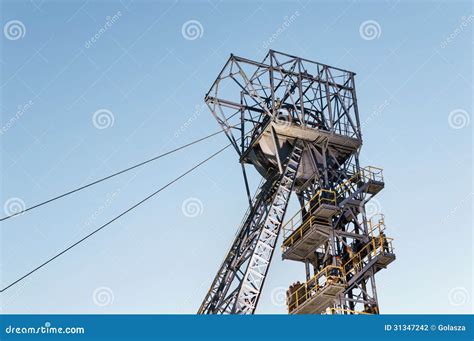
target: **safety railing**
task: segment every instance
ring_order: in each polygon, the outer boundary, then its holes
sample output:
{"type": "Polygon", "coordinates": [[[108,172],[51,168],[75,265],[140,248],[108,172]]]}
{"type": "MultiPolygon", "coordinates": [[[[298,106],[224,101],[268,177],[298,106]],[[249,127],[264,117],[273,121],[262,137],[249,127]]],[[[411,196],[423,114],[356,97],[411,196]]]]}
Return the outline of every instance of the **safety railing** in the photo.
{"type": "Polygon", "coordinates": [[[383,170],[384,169],[372,166],[368,166],[364,168],[362,168],[358,171],[354,171],[352,175],[347,179],[337,186],[335,188],[338,198],[344,197],[347,192],[354,190],[357,185],[361,182],[366,183],[370,181],[384,182],[383,174],[383,170]]]}
{"type": "Polygon", "coordinates": [[[351,123],[347,123],[339,122],[333,126],[333,131],[337,134],[350,137],[354,137],[356,134],[356,128],[355,130],[351,123]]]}
{"type": "Polygon", "coordinates": [[[337,307],[335,308],[329,308],[322,314],[325,315],[339,315],[344,314],[349,315],[347,314],[354,315],[371,315],[373,314],[363,311],[358,311],[342,308],[337,307]]]}
{"type": "Polygon", "coordinates": [[[373,181],[382,182],[384,181],[383,174],[383,169],[381,168],[376,167],[372,166],[367,166],[369,167],[362,168],[361,171],[361,176],[365,181],[363,182],[373,181]]]}
{"type": "Polygon", "coordinates": [[[284,232],[284,237],[282,245],[282,251],[283,253],[294,244],[304,236],[309,229],[317,223],[324,224],[328,225],[328,221],[323,221],[319,219],[314,216],[309,217],[302,225],[293,231],[286,232],[286,237],[284,232]]]}
{"type": "Polygon", "coordinates": [[[386,237],[385,232],[386,227],[385,222],[385,218],[383,214],[376,214],[368,221],[370,230],[369,229],[369,234],[371,237],[371,242],[375,250],[375,245],[378,247],[382,247],[382,253],[387,253],[394,254],[394,249],[392,244],[393,238],[386,237]]]}
{"type": "Polygon", "coordinates": [[[385,236],[382,232],[379,236],[371,237],[370,241],[356,253],[351,256],[342,266],[345,275],[350,274],[355,275],[362,270],[365,265],[371,260],[380,255],[387,254],[394,254],[394,249],[392,244],[393,238],[389,238],[385,236]]]}
{"type": "Polygon", "coordinates": [[[289,237],[291,233],[301,226],[311,217],[315,210],[323,204],[325,204],[337,206],[337,198],[342,196],[361,180],[365,182],[371,180],[383,182],[383,170],[380,168],[369,166],[365,168],[361,168],[358,172],[354,173],[351,177],[335,187],[335,191],[324,189],[319,190],[306,204],[291,217],[283,227],[284,238],[289,237]],[[303,213],[304,210],[307,213],[303,213]]]}
{"type": "Polygon", "coordinates": [[[314,221],[314,214],[316,210],[324,204],[333,206],[337,206],[336,198],[336,194],[334,191],[323,189],[321,189],[298,211],[291,217],[283,227],[283,236],[285,241],[291,235],[295,232],[294,237],[297,238],[304,233],[303,229],[309,227],[312,221],[314,221]]]}
{"type": "Polygon", "coordinates": [[[379,213],[374,215],[368,220],[369,236],[374,237],[378,236],[385,231],[386,228],[385,223],[385,219],[384,214],[379,213]]]}
{"type": "Polygon", "coordinates": [[[302,284],[292,292],[291,287],[287,294],[287,304],[289,313],[301,306],[311,298],[318,295],[323,290],[329,286],[335,284],[345,284],[345,280],[342,267],[331,265],[324,268],[305,283],[302,284]]]}

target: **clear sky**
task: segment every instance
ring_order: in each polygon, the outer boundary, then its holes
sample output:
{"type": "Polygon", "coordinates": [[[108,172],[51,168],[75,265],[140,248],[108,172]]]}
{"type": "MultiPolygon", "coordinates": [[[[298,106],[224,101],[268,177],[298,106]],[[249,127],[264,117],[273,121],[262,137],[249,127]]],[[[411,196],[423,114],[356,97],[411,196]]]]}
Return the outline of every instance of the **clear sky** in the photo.
{"type": "MultiPolygon", "coordinates": [[[[393,237],[398,260],[376,276],[381,313],[469,313],[473,308],[472,167],[472,131],[473,9],[470,1],[284,1],[3,1],[0,12],[1,34],[1,211],[28,206],[217,130],[218,126],[202,100],[230,53],[260,61],[270,48],[354,71],[364,138],[362,164],[383,167],[387,187],[376,198],[375,209],[386,214],[387,234],[393,237]]],[[[12,313],[196,313],[246,209],[245,192],[236,153],[229,148],[225,153],[55,261],[0,296],[2,311],[12,313]]],[[[8,284],[136,202],[227,143],[225,136],[219,136],[147,166],[1,224],[1,287],[8,284]]],[[[304,280],[304,266],[283,260],[277,250],[257,313],[285,313],[283,289],[296,280],[304,280]]],[[[255,173],[250,174],[254,185],[259,179],[255,173]]],[[[297,209],[293,200],[289,214],[297,209]]]]}

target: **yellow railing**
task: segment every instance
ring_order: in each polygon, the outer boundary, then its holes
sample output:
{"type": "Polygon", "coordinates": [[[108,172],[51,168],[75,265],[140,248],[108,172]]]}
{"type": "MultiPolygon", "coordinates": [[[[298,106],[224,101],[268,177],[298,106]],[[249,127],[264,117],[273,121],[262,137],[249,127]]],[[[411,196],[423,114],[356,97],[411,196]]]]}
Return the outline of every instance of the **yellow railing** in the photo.
{"type": "Polygon", "coordinates": [[[312,225],[316,220],[317,219],[313,216],[312,216],[303,224],[300,227],[293,231],[284,229],[283,233],[284,237],[283,244],[283,251],[284,251],[302,237],[305,233],[312,225]]]}
{"type": "Polygon", "coordinates": [[[375,257],[381,254],[387,253],[392,254],[394,253],[394,249],[392,245],[393,238],[388,238],[382,234],[376,237],[371,237],[370,241],[360,250],[342,265],[344,271],[344,275],[351,273],[354,275],[361,271],[366,262],[375,257]],[[369,255],[371,257],[369,260],[369,255]]]}
{"type": "Polygon", "coordinates": [[[316,295],[325,288],[329,285],[337,283],[344,284],[345,280],[342,267],[338,266],[331,265],[326,267],[316,274],[310,279],[288,295],[287,296],[287,304],[289,313],[303,304],[310,298],[316,295]]]}
{"type": "Polygon", "coordinates": [[[351,186],[361,181],[366,182],[370,180],[383,182],[383,169],[376,167],[368,166],[355,173],[348,179],[336,186],[335,191],[323,189],[319,190],[308,202],[289,219],[283,227],[283,236],[285,240],[290,236],[295,237],[291,239],[302,237],[304,228],[310,227],[311,222],[311,218],[315,210],[323,204],[337,206],[337,198],[344,196],[345,193],[350,190],[351,186]],[[306,213],[302,214],[304,209],[306,213]],[[292,235],[295,230],[296,234],[292,235]]]}
{"type": "Polygon", "coordinates": [[[358,171],[353,173],[351,177],[347,179],[336,187],[337,196],[340,197],[344,195],[350,189],[352,185],[356,184],[361,181],[365,183],[371,181],[384,182],[383,174],[383,170],[384,169],[372,166],[366,166],[368,167],[362,168],[358,171]]]}
{"type": "MultiPolygon", "coordinates": [[[[383,182],[383,169],[377,167],[371,166],[367,166],[369,167],[361,168],[359,171],[352,174],[351,177],[335,187],[335,191],[324,189],[319,190],[305,205],[306,210],[309,211],[310,207],[308,206],[318,206],[322,204],[322,203],[333,204],[335,205],[337,202],[336,197],[348,190],[344,188],[351,184],[356,183],[360,180],[366,181],[370,180],[383,182]]],[[[294,214],[285,225],[287,225],[294,221],[296,216],[302,212],[303,208],[302,208],[294,214]]]]}
{"type": "Polygon", "coordinates": [[[359,172],[355,173],[349,178],[344,181],[340,184],[335,187],[336,192],[338,197],[342,196],[342,194],[344,194],[352,184],[357,183],[357,179],[359,178],[359,172]]]}
{"type": "MultiPolygon", "coordinates": [[[[392,245],[393,238],[386,237],[384,233],[385,228],[384,215],[380,214],[372,217],[368,222],[370,230],[369,229],[370,241],[341,266],[337,266],[331,265],[324,268],[309,280],[291,292],[287,296],[288,311],[290,312],[302,305],[309,299],[325,288],[330,283],[338,283],[345,284],[345,279],[349,273],[356,274],[362,270],[363,266],[372,259],[381,254],[394,254],[394,249],[392,245]]],[[[364,314],[371,315],[367,312],[352,311],[342,308],[329,308],[333,313],[337,311],[355,314],[364,314]]],[[[301,229],[302,236],[306,224],[311,224],[312,217],[295,232],[301,229]]],[[[291,246],[293,235],[289,240],[284,242],[284,248],[287,241],[291,246]]]]}
{"type": "Polygon", "coordinates": [[[379,235],[385,230],[385,220],[384,214],[379,213],[374,215],[368,220],[369,234],[371,237],[375,237],[375,232],[379,232],[376,234],[379,235]]]}
{"type": "MultiPolygon", "coordinates": [[[[294,290],[289,292],[287,296],[287,303],[289,313],[303,304],[310,298],[316,295],[330,283],[336,283],[345,284],[345,280],[348,274],[356,275],[370,260],[382,254],[393,254],[394,250],[392,243],[393,239],[385,236],[383,232],[377,236],[372,236],[367,244],[341,266],[337,266],[331,265],[324,268],[305,283],[302,284],[294,290]]],[[[384,230],[383,220],[379,220],[374,229],[384,230]]],[[[369,314],[362,312],[356,312],[354,313],[369,314]]],[[[330,308],[333,309],[342,309],[340,308],[330,308]]]]}
{"type": "Polygon", "coordinates": [[[366,183],[370,180],[383,182],[383,169],[376,167],[368,166],[355,173],[348,179],[336,186],[335,191],[323,189],[319,190],[309,201],[289,219],[283,227],[283,237],[284,239],[283,248],[290,246],[297,240],[302,237],[304,233],[315,221],[313,217],[314,212],[323,204],[337,206],[337,198],[342,196],[356,184],[361,181],[366,183]],[[305,212],[303,215],[303,209],[305,212]]]}
{"type": "Polygon", "coordinates": [[[342,314],[346,314],[365,315],[373,315],[369,313],[362,311],[358,311],[342,308],[328,308],[324,314],[331,315],[342,314]]]}
{"type": "Polygon", "coordinates": [[[317,208],[324,204],[335,206],[337,206],[336,198],[336,194],[334,191],[323,189],[321,189],[298,211],[291,217],[283,227],[283,236],[285,240],[288,237],[297,229],[299,229],[310,222],[310,220],[317,208]],[[303,209],[307,212],[303,215],[303,209]]]}

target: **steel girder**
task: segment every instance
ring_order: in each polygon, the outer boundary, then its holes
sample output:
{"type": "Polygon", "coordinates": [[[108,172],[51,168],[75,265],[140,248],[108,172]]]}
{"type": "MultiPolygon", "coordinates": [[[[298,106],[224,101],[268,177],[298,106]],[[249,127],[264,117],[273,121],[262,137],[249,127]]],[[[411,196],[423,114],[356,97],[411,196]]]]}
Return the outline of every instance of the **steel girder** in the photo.
{"type": "Polygon", "coordinates": [[[258,191],[255,204],[249,213],[221,266],[198,312],[200,314],[253,314],[256,308],[270,264],[295,180],[297,171],[300,163],[303,147],[301,141],[296,141],[291,153],[286,160],[284,172],[275,176],[267,181],[258,191]]]}
{"type": "Polygon", "coordinates": [[[292,123],[361,140],[360,125],[357,111],[354,79],[355,73],[280,52],[270,50],[261,63],[237,56],[231,55],[206,95],[205,100],[215,118],[225,131],[243,161],[247,162],[246,156],[270,122],[279,117],[292,123]]]}
{"type": "MultiPolygon", "coordinates": [[[[325,146],[312,146],[313,153],[319,153],[325,160],[324,164],[336,164],[334,168],[325,167],[321,164],[317,164],[320,174],[310,183],[303,187],[297,194],[302,207],[307,207],[309,199],[321,189],[326,189],[336,192],[340,213],[331,220],[333,231],[325,244],[314,251],[319,255],[319,262],[313,263],[314,273],[319,272],[328,263],[336,264],[336,257],[341,257],[345,246],[356,240],[367,242],[370,238],[365,206],[373,196],[367,193],[367,184],[360,184],[346,181],[362,170],[359,164],[359,150],[342,164],[338,163],[330,149],[325,146]]],[[[375,278],[375,272],[373,266],[369,266],[364,272],[359,274],[356,278],[345,278],[349,284],[334,306],[349,311],[362,310],[368,306],[375,307],[377,312],[379,311],[375,278]]],[[[310,268],[306,265],[306,278],[311,277],[310,268]]]]}
{"type": "MultiPolygon", "coordinates": [[[[321,261],[312,263],[314,272],[318,271],[329,261],[336,264],[336,257],[341,256],[344,246],[355,240],[366,241],[369,237],[365,206],[372,196],[367,194],[363,188],[347,180],[360,171],[359,156],[362,138],[354,80],[355,73],[287,54],[270,50],[262,62],[258,62],[232,55],[222,69],[205,98],[206,103],[238,153],[249,193],[244,164],[256,161],[249,156],[270,124],[280,119],[290,124],[324,132],[328,134],[358,141],[357,148],[348,149],[344,144],[330,143],[328,139],[320,139],[303,142],[314,166],[314,176],[294,185],[294,179],[290,187],[295,189],[299,201],[303,209],[318,190],[323,189],[341,192],[338,196],[339,214],[332,219],[332,231],[326,243],[314,252],[321,255],[321,261]]],[[[279,206],[283,208],[276,224],[270,219],[273,203],[278,200],[277,192],[282,180],[282,161],[278,159],[278,169],[264,176],[266,182],[259,187],[236,237],[213,282],[200,308],[198,313],[253,313],[260,295],[287,204],[286,198],[279,206]]],[[[378,307],[374,273],[372,268],[354,281],[341,296],[337,305],[354,310],[358,307],[370,304],[378,307]]],[[[306,262],[307,279],[310,275],[310,265],[306,262]]]]}

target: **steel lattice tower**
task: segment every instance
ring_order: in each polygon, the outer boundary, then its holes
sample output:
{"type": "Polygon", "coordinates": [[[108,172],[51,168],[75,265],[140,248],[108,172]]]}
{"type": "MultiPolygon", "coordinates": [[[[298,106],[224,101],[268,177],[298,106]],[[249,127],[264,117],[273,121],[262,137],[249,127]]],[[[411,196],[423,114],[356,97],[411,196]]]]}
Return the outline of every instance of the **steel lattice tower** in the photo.
{"type": "Polygon", "coordinates": [[[293,284],[288,292],[289,313],[379,313],[374,274],[395,259],[390,239],[385,237],[383,215],[377,220],[366,216],[365,204],[384,187],[382,170],[374,167],[361,168],[359,161],[362,138],[354,81],[355,73],[271,50],[261,63],[231,55],[204,99],[239,155],[250,205],[236,236],[199,310],[200,314],[230,313],[235,314],[253,314],[256,308],[280,232],[283,228],[283,258],[305,263],[306,282],[293,284]],[[255,167],[262,176],[262,181],[254,196],[250,195],[246,169],[248,165],[255,167]],[[294,191],[302,208],[283,226],[283,222],[290,196],[294,191]]]}

